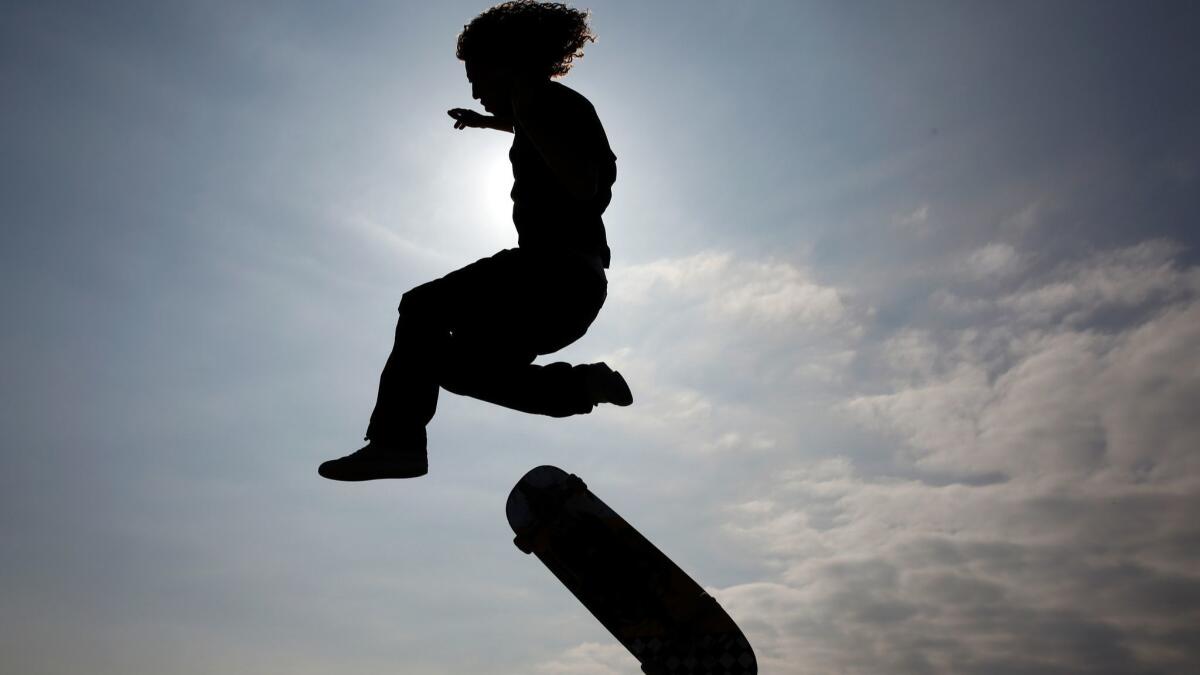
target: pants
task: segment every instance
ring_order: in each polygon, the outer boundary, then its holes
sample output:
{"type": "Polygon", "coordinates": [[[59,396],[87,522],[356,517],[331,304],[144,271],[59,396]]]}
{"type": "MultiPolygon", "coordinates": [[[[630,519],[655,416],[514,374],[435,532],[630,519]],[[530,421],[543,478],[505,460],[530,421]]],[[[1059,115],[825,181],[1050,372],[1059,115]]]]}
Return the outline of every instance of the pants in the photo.
{"type": "Polygon", "coordinates": [[[560,362],[541,366],[532,363],[537,356],[557,351],[582,337],[597,315],[607,295],[607,282],[599,267],[593,268],[585,259],[568,254],[539,252],[510,248],[406,292],[401,299],[394,345],[380,378],[378,397],[366,435],[372,441],[424,439],[424,428],[435,413],[439,388],[525,412],[560,417],[591,412],[592,401],[584,383],[584,367],[560,362]]]}

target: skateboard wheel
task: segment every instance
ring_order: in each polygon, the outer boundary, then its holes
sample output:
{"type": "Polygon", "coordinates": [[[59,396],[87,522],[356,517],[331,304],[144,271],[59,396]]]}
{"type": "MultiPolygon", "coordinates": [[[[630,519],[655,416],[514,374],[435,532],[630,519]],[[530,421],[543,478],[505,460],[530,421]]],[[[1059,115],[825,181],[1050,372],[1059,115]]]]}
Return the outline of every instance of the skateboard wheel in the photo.
{"type": "Polygon", "coordinates": [[[521,551],[526,554],[531,554],[532,550],[527,539],[519,535],[514,538],[514,545],[521,551]]]}

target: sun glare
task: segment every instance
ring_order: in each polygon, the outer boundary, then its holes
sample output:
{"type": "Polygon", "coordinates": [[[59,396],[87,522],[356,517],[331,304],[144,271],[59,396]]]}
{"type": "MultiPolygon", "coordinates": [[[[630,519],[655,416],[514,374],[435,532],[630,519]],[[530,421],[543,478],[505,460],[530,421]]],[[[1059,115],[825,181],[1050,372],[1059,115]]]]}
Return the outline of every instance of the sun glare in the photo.
{"type": "Polygon", "coordinates": [[[512,204],[510,193],[513,181],[511,167],[506,153],[498,153],[478,162],[474,183],[479,188],[472,191],[468,207],[478,222],[480,236],[500,248],[516,246],[515,230],[512,220],[512,204]]]}

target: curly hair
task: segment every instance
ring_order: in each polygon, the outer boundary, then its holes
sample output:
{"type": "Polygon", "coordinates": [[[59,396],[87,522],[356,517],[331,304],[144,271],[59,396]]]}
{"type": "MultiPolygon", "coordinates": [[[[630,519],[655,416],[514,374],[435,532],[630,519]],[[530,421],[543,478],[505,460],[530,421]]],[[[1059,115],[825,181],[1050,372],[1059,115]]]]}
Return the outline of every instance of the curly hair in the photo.
{"type": "Polygon", "coordinates": [[[584,45],[597,39],[588,24],[590,11],[570,8],[561,3],[526,0],[511,0],[494,6],[475,17],[458,36],[456,55],[462,61],[477,60],[506,65],[520,70],[550,77],[559,77],[567,74],[575,58],[582,58],[584,45]]]}

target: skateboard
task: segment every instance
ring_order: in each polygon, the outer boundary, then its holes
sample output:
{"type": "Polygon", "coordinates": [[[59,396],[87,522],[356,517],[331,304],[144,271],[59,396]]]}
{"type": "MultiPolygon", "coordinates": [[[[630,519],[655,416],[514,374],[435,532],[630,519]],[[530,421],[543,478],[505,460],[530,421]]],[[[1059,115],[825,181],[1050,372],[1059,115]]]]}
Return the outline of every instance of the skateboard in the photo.
{"type": "Polygon", "coordinates": [[[591,492],[581,479],[554,466],[540,466],[526,473],[509,494],[505,511],[515,535],[514,543],[521,551],[535,555],[640,663],[646,675],[757,675],[757,664],[751,647],[739,628],[717,601],[625,520],[591,492]]]}

